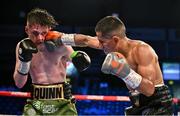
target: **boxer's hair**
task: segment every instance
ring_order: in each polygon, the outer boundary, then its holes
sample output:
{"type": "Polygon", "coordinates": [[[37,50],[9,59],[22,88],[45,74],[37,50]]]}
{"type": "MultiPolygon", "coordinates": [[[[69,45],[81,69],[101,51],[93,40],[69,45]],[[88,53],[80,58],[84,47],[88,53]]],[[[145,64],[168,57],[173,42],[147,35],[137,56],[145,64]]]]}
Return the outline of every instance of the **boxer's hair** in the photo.
{"type": "Polygon", "coordinates": [[[54,27],[58,25],[58,24],[54,18],[51,14],[46,11],[48,10],[37,8],[35,8],[31,10],[27,15],[27,23],[31,25],[34,24],[39,24],[43,26],[48,26],[53,28],[54,27]]]}
{"type": "Polygon", "coordinates": [[[95,30],[97,32],[101,32],[101,33],[103,37],[116,35],[120,37],[125,37],[126,35],[126,29],[124,24],[118,17],[112,16],[107,16],[103,18],[99,21],[98,22],[96,25],[95,30]]]}

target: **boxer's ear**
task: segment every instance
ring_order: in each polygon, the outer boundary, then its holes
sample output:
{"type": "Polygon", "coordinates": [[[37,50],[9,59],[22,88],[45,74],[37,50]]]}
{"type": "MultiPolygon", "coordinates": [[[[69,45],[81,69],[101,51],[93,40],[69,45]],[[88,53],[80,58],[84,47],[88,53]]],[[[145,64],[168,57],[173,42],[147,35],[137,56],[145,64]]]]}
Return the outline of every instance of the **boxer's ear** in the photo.
{"type": "Polygon", "coordinates": [[[25,26],[25,31],[28,35],[28,28],[29,27],[25,26]]]}
{"type": "Polygon", "coordinates": [[[120,38],[118,36],[114,36],[112,37],[115,42],[116,44],[120,38]]]}

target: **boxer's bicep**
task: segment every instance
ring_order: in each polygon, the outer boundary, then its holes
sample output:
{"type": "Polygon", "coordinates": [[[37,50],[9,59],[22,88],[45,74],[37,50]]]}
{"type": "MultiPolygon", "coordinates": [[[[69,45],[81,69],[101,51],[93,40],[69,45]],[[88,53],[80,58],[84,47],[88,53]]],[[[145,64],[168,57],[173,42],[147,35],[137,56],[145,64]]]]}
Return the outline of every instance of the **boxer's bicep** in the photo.
{"type": "Polygon", "coordinates": [[[156,54],[155,56],[154,52],[150,46],[145,45],[141,45],[137,47],[136,54],[137,54],[136,57],[136,61],[138,65],[137,69],[137,73],[138,73],[144,78],[148,79],[150,81],[154,82],[155,78],[156,68],[155,69],[156,64],[155,66],[156,60],[156,54]]]}
{"type": "Polygon", "coordinates": [[[157,64],[156,65],[157,61],[157,57],[155,53],[151,47],[149,45],[145,44],[146,45],[141,45],[136,48],[136,52],[134,52],[136,63],[137,63],[137,67],[136,71],[140,76],[141,74],[142,79],[141,83],[138,89],[139,92],[147,96],[151,96],[154,92],[155,88],[155,84],[157,69],[156,70],[157,64]]]}
{"type": "Polygon", "coordinates": [[[137,70],[138,74],[140,74],[143,78],[149,80],[147,81],[151,81],[154,85],[155,77],[155,72],[156,74],[155,67],[151,64],[145,66],[143,65],[139,65],[137,70]]]}

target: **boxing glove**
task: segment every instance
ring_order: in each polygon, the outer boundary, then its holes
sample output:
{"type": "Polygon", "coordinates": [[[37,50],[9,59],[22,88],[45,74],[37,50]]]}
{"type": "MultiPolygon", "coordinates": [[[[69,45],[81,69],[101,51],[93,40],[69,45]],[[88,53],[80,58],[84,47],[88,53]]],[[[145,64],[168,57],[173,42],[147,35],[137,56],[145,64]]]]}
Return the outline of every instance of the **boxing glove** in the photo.
{"type": "Polygon", "coordinates": [[[77,69],[79,72],[80,70],[80,72],[85,70],[90,66],[91,62],[90,58],[85,52],[81,51],[75,51],[71,54],[72,62],[77,69]]]}
{"type": "Polygon", "coordinates": [[[45,41],[53,41],[54,42],[56,46],[62,45],[62,44],[74,46],[75,45],[74,40],[74,34],[67,34],[61,33],[57,31],[49,31],[46,36],[45,39],[45,41]]]}
{"type": "Polygon", "coordinates": [[[35,53],[39,52],[38,51],[38,49],[37,49],[35,44],[29,39],[25,39],[21,41],[20,40],[18,51],[18,57],[20,61],[20,65],[18,69],[18,72],[21,74],[26,75],[28,73],[30,66],[30,62],[32,58],[32,54],[35,53]]]}
{"type": "Polygon", "coordinates": [[[103,63],[101,70],[103,72],[106,74],[111,74],[115,75],[120,78],[128,85],[134,89],[138,87],[140,85],[142,78],[142,77],[129,67],[128,63],[126,61],[125,57],[121,54],[117,52],[112,52],[108,54],[107,55],[103,63]]]}

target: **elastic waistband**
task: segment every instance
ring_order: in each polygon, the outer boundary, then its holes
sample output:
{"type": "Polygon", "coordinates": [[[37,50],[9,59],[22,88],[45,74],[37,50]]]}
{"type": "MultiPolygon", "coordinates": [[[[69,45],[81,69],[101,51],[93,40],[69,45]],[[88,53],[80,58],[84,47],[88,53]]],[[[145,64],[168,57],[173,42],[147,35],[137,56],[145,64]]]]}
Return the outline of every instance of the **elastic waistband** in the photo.
{"type": "Polygon", "coordinates": [[[63,89],[64,85],[63,87],[64,84],[63,83],[61,84],[46,85],[42,85],[32,84],[33,89],[32,92],[32,97],[33,99],[44,100],[52,100],[63,99],[64,97],[64,93],[63,89]]]}
{"type": "Polygon", "coordinates": [[[155,87],[161,87],[165,85],[163,84],[159,84],[155,85],[155,87]]]}

